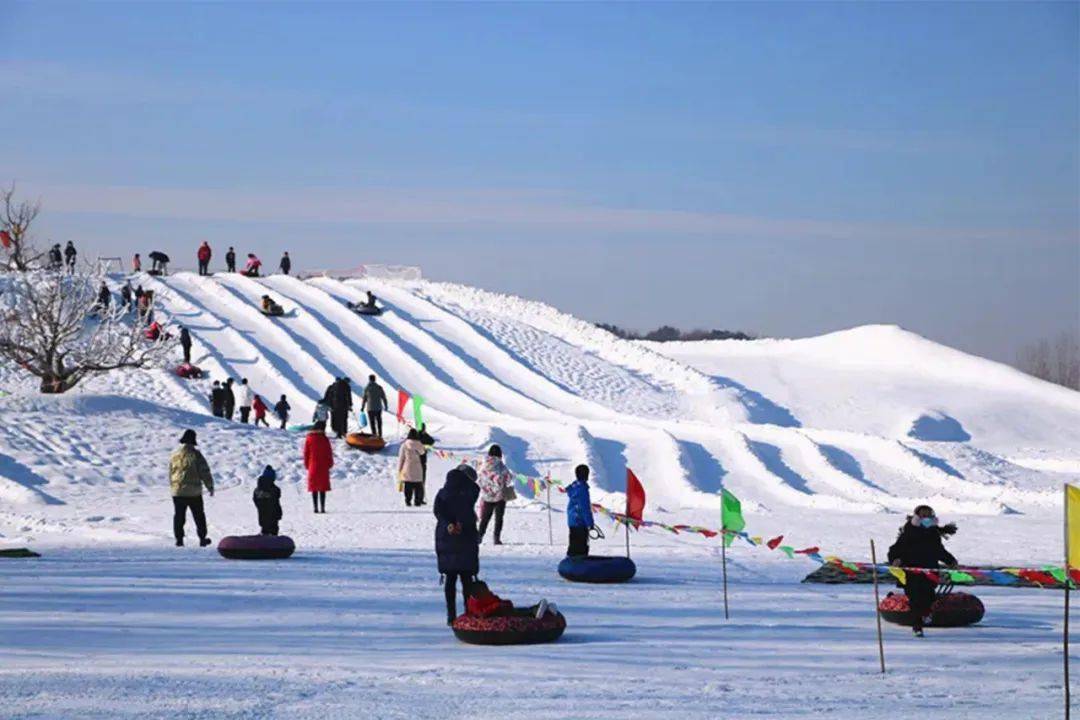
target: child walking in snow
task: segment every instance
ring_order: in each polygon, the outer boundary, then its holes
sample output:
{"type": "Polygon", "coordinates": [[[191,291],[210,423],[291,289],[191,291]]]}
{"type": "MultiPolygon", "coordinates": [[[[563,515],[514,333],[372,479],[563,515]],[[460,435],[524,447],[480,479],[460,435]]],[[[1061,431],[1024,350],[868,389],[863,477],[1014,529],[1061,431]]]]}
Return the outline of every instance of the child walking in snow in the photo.
{"type": "Polygon", "coordinates": [[[285,397],[284,393],[274,407],[274,411],[280,420],[280,428],[285,430],[291,408],[285,397]]]}
{"type": "Polygon", "coordinates": [[[267,407],[265,403],[259,395],[255,395],[252,406],[254,413],[254,425],[258,426],[261,422],[264,427],[269,427],[268,423],[266,419],[267,407]]]}
{"type": "Polygon", "coordinates": [[[279,534],[279,523],[283,515],[280,502],[281,492],[279,487],[275,484],[276,472],[271,466],[267,465],[258,479],[256,488],[253,493],[253,501],[257,509],[261,535],[275,536],[279,534]]]}

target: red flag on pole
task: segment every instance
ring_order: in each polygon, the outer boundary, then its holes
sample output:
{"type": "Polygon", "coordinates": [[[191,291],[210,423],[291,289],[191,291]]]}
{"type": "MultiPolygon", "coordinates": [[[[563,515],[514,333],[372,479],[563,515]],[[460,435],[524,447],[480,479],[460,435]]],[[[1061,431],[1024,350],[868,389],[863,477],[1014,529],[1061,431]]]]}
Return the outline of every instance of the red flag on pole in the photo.
{"type": "Polygon", "coordinates": [[[627,468],[626,513],[627,517],[640,523],[643,518],[643,511],[646,499],[646,495],[643,486],[630,468],[627,468]]]}
{"type": "Polygon", "coordinates": [[[404,422],[404,411],[410,399],[409,393],[402,389],[399,389],[398,394],[397,421],[400,423],[404,422]]]}
{"type": "Polygon", "coordinates": [[[5,231],[0,231],[0,244],[6,249],[10,248],[12,244],[12,239],[8,231],[4,230],[5,231]]]}

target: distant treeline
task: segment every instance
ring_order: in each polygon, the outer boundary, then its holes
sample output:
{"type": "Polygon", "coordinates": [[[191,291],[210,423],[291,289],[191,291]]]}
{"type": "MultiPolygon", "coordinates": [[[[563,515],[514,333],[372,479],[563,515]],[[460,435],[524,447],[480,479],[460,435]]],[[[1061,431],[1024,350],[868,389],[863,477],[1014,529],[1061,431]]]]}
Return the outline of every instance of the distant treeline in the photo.
{"type": "Polygon", "coordinates": [[[620,338],[631,340],[642,340],[660,342],[685,341],[720,340],[752,340],[756,337],[740,331],[716,330],[694,330],[684,331],[674,327],[665,325],[644,334],[622,328],[612,324],[598,323],[597,327],[608,331],[620,338]]]}

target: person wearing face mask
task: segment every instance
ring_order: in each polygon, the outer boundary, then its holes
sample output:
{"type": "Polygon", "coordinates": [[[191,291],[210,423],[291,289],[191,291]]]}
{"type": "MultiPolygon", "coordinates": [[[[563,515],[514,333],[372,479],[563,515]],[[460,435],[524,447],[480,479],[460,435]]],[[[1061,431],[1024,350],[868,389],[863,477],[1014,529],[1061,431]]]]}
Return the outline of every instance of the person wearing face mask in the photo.
{"type": "MultiPolygon", "coordinates": [[[[896,542],[889,548],[888,559],[891,564],[899,567],[937,569],[943,564],[954,569],[957,564],[955,557],[945,549],[942,541],[956,532],[957,528],[953,522],[939,527],[937,516],[929,505],[919,505],[900,528],[896,542]]],[[[930,614],[931,607],[934,601],[936,584],[923,574],[907,573],[903,588],[909,600],[913,632],[918,637],[923,637],[923,627],[930,614]]]]}

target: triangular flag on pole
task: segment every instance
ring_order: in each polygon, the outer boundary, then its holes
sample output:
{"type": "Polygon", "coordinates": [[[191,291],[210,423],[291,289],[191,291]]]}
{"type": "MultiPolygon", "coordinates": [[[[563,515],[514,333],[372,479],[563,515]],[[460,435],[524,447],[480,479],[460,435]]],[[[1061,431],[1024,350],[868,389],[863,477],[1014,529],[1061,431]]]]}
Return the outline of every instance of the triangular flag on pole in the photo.
{"type": "Polygon", "coordinates": [[[6,249],[10,248],[12,244],[12,240],[11,236],[8,231],[4,230],[0,232],[0,244],[6,249]]]}
{"type": "MultiPolygon", "coordinates": [[[[741,502],[731,493],[725,489],[722,492],[722,529],[736,534],[745,528],[745,522],[741,510],[741,502]]],[[[726,546],[730,546],[734,539],[734,535],[725,531],[723,541],[726,546]]]]}
{"type": "Polygon", "coordinates": [[[399,388],[398,393],[397,420],[400,424],[404,422],[404,414],[405,408],[410,398],[409,392],[399,388]]]}
{"type": "Polygon", "coordinates": [[[415,427],[418,429],[422,427],[423,421],[422,409],[424,404],[424,398],[420,396],[412,396],[413,403],[415,427]]]}
{"type": "Polygon", "coordinates": [[[643,511],[646,500],[646,495],[643,486],[630,468],[628,466],[627,472],[626,509],[626,515],[630,518],[640,523],[643,518],[643,511]]]}

